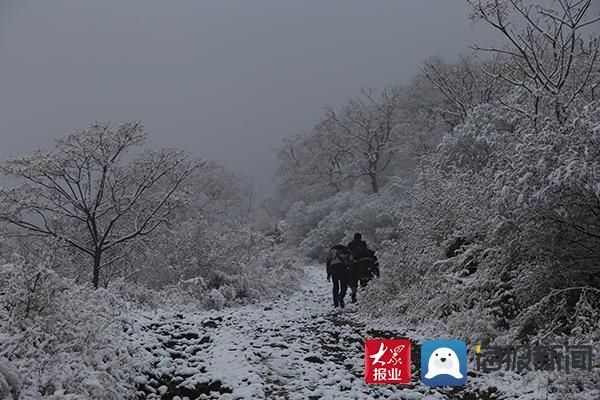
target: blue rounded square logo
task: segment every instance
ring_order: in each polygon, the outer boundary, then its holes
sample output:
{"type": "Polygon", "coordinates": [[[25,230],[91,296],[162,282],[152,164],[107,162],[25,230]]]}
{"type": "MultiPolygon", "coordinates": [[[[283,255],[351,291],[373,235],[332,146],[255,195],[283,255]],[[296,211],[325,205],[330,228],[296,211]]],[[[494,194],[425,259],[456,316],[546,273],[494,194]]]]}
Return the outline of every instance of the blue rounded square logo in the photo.
{"type": "Polygon", "coordinates": [[[467,374],[467,350],[466,345],[463,341],[453,339],[451,340],[426,340],[421,346],[421,381],[428,386],[461,386],[465,385],[467,374]]]}

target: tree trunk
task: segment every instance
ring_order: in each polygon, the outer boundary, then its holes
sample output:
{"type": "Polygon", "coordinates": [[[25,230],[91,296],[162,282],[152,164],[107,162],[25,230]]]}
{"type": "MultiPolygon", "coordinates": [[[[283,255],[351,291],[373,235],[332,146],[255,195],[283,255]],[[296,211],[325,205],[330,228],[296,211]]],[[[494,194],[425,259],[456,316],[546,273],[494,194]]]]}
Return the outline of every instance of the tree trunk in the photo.
{"type": "Polygon", "coordinates": [[[377,173],[371,173],[369,174],[372,190],[372,191],[374,194],[378,193],[378,188],[379,190],[378,184],[378,180],[377,173]]]}
{"type": "Polygon", "coordinates": [[[95,255],[94,253],[93,277],[92,281],[94,289],[98,289],[99,287],[99,280],[101,261],[101,257],[102,253],[100,250],[96,250],[95,255]]]}

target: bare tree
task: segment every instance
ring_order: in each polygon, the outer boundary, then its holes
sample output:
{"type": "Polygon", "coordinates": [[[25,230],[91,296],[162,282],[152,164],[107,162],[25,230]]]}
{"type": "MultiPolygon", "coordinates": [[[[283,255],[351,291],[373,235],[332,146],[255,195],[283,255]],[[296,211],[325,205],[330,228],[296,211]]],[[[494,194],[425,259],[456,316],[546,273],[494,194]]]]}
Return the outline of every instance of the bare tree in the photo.
{"type": "Polygon", "coordinates": [[[600,76],[597,69],[600,46],[597,34],[592,34],[588,41],[583,36],[587,28],[600,21],[600,16],[590,16],[592,0],[553,0],[549,8],[526,0],[467,0],[473,9],[472,17],[476,20],[483,20],[500,32],[508,41],[508,46],[503,48],[475,46],[475,50],[495,53],[507,58],[500,71],[489,71],[490,75],[505,81],[514,87],[522,89],[529,98],[530,110],[516,104],[503,103],[509,108],[531,118],[536,126],[543,107],[543,95],[548,97],[552,112],[557,121],[562,124],[566,121],[566,113],[571,103],[586,91],[592,98],[600,83],[600,76]],[[521,22],[512,21],[515,15],[520,18],[521,22]],[[515,28],[524,25],[523,29],[515,28]]]}
{"type": "Polygon", "coordinates": [[[433,57],[426,60],[422,68],[422,73],[446,98],[449,102],[449,107],[437,110],[444,115],[448,115],[460,118],[460,122],[464,123],[468,113],[473,107],[483,103],[491,103],[501,95],[502,89],[502,83],[493,76],[500,72],[500,62],[497,58],[481,63],[475,62],[472,58],[462,56],[456,64],[447,64],[437,57],[433,57]]]}
{"type": "Polygon", "coordinates": [[[25,156],[7,161],[2,168],[5,174],[23,181],[21,185],[0,189],[0,221],[4,221],[11,234],[26,236],[50,236],[62,240],[93,259],[92,283],[95,288],[99,287],[100,272],[106,267],[114,264],[117,260],[103,260],[103,254],[126,254],[122,251],[111,251],[137,238],[148,236],[167,219],[175,208],[182,204],[185,198],[181,192],[181,183],[195,170],[195,164],[189,161],[185,153],[174,150],[144,151],[127,164],[121,159],[133,148],[144,144],[145,133],[140,123],[124,123],[114,130],[108,125],[94,124],[87,129],[69,134],[58,140],[53,151],[38,151],[25,156]]]}
{"type": "Polygon", "coordinates": [[[249,222],[254,206],[254,199],[256,191],[250,178],[231,171],[225,167],[213,161],[198,161],[198,167],[187,180],[186,185],[191,194],[190,203],[179,215],[180,219],[192,219],[198,217],[214,222],[249,222]]]}
{"type": "Polygon", "coordinates": [[[389,166],[398,150],[400,132],[399,125],[400,89],[384,89],[379,94],[378,99],[372,91],[362,91],[361,96],[350,100],[348,104],[338,113],[331,109],[327,111],[325,119],[317,128],[327,133],[333,146],[330,150],[335,165],[347,170],[340,174],[346,178],[358,178],[362,176],[368,176],[373,193],[378,193],[380,185],[380,176],[389,166]]]}
{"type": "Polygon", "coordinates": [[[320,129],[318,124],[310,133],[284,139],[284,142],[277,155],[279,163],[276,173],[278,191],[285,197],[291,197],[292,203],[299,200],[306,201],[313,201],[340,191],[342,185],[341,168],[335,157],[330,135],[320,129]]]}

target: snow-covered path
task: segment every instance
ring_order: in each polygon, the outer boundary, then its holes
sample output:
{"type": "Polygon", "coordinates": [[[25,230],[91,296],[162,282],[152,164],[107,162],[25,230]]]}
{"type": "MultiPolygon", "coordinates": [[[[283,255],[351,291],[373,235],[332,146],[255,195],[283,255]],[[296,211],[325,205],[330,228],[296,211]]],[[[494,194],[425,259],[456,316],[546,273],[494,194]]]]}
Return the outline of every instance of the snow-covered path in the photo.
{"type": "MultiPolygon", "coordinates": [[[[401,337],[400,333],[369,330],[365,324],[358,322],[356,312],[350,304],[345,310],[333,309],[330,297],[330,284],[326,281],[323,268],[307,267],[303,289],[291,295],[267,302],[216,312],[148,315],[141,318],[143,342],[154,355],[153,372],[146,377],[140,377],[140,397],[160,399],[204,399],[208,398],[241,399],[374,399],[382,398],[403,399],[444,398],[421,386],[365,385],[363,375],[363,339],[367,337],[401,337]]],[[[412,359],[418,359],[418,354],[414,354],[412,359]]]]}

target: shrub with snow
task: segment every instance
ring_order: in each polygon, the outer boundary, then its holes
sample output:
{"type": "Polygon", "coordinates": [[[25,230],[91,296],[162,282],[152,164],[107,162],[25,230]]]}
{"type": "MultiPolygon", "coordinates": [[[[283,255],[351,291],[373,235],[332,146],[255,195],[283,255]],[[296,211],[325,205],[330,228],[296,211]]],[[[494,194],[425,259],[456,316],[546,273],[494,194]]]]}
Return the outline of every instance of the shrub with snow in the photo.
{"type": "Polygon", "coordinates": [[[143,368],[144,353],[139,346],[130,341],[126,332],[129,328],[127,315],[129,310],[124,302],[106,290],[96,290],[61,279],[53,271],[21,262],[0,265],[0,361],[0,391],[15,390],[20,387],[20,398],[75,399],[83,398],[96,399],[131,399],[135,393],[134,374],[143,368]],[[23,382],[16,380],[14,376],[19,376],[23,382]]]}

